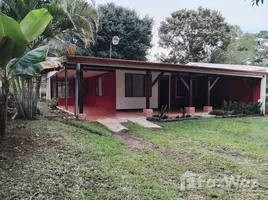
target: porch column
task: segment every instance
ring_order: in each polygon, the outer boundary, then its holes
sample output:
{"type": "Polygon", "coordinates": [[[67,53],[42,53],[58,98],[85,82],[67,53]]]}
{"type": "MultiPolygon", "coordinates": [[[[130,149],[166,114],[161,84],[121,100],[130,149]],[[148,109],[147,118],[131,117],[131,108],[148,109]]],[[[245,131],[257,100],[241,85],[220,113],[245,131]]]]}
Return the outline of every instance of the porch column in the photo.
{"type": "Polygon", "coordinates": [[[80,80],[79,89],[79,113],[83,113],[84,103],[84,84],[83,71],[83,67],[84,66],[80,67],[79,80],[80,80]]]}
{"type": "Polygon", "coordinates": [[[56,74],[55,79],[56,85],[55,83],[56,87],[56,89],[55,87],[56,91],[56,97],[58,100],[58,74],[56,74]]]}
{"type": "Polygon", "coordinates": [[[145,84],[146,92],[145,90],[146,94],[146,109],[150,109],[150,99],[152,88],[151,73],[151,71],[146,71],[146,86],[145,84]]]}
{"type": "Polygon", "coordinates": [[[65,109],[68,110],[68,95],[69,97],[68,91],[68,87],[67,89],[68,85],[68,81],[67,72],[67,68],[65,65],[65,109]]]}
{"type": "Polygon", "coordinates": [[[211,91],[214,87],[220,78],[221,77],[218,77],[214,80],[212,84],[211,83],[211,82],[213,78],[210,76],[208,76],[208,77],[207,81],[208,79],[207,96],[207,100],[206,104],[208,105],[204,106],[203,111],[205,112],[209,112],[213,110],[213,107],[211,105],[211,91]]]}
{"type": "Polygon", "coordinates": [[[207,92],[207,105],[205,106],[210,106],[211,102],[211,91],[210,86],[211,88],[211,83],[212,77],[210,76],[208,76],[208,83],[207,87],[208,85],[207,92]]]}
{"type": "Polygon", "coordinates": [[[75,90],[75,110],[74,115],[75,113],[76,118],[78,118],[78,107],[79,91],[79,81],[80,75],[79,77],[80,73],[80,63],[77,63],[76,70],[76,75],[75,90]]]}
{"type": "Polygon", "coordinates": [[[193,83],[194,75],[190,75],[189,90],[189,107],[193,107],[193,83]]]}

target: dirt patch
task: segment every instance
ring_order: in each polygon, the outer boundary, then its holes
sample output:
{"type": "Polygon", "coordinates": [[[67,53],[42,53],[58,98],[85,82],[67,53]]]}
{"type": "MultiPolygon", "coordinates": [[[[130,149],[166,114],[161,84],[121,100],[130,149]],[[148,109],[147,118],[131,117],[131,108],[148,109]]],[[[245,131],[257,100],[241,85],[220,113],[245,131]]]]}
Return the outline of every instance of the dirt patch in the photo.
{"type": "Polygon", "coordinates": [[[146,141],[145,141],[138,137],[132,135],[131,133],[127,132],[125,133],[121,133],[113,134],[116,136],[125,144],[131,148],[136,149],[155,149],[158,148],[154,145],[146,141]]]}
{"type": "Polygon", "coordinates": [[[235,152],[231,153],[228,153],[218,152],[218,155],[222,157],[226,158],[233,161],[234,162],[238,164],[250,164],[250,160],[249,160],[239,153],[235,152]]]}

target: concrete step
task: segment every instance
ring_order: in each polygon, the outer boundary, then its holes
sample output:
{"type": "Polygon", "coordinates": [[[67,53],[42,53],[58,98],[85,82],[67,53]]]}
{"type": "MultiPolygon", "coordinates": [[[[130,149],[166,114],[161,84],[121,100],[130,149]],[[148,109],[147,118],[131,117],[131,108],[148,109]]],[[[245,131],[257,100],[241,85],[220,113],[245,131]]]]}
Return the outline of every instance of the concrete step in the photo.
{"type": "Polygon", "coordinates": [[[161,129],[162,127],[147,120],[146,121],[146,117],[137,117],[133,118],[127,118],[128,121],[134,123],[135,123],[143,127],[151,129],[161,129]]]}
{"type": "Polygon", "coordinates": [[[127,128],[120,123],[126,122],[126,121],[115,119],[104,119],[102,120],[97,120],[97,122],[101,124],[107,128],[109,128],[107,129],[114,133],[118,133],[127,132],[128,130],[128,128],[127,128]]]}

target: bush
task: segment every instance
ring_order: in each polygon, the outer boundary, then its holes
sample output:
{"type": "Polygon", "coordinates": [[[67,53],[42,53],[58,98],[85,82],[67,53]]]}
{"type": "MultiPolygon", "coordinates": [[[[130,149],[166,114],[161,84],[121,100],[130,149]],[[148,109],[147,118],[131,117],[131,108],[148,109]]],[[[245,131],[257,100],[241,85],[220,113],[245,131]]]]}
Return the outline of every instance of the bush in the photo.
{"type": "Polygon", "coordinates": [[[226,114],[222,111],[217,110],[213,110],[208,114],[213,115],[219,116],[223,116],[226,114]]]}
{"type": "Polygon", "coordinates": [[[245,110],[245,114],[249,115],[252,114],[260,114],[261,112],[262,103],[256,102],[258,103],[252,102],[251,102],[246,106],[245,110]]]}
{"type": "MultiPolygon", "coordinates": [[[[244,114],[249,115],[256,114],[260,114],[261,112],[262,103],[256,102],[251,102],[248,104],[247,105],[243,102],[238,103],[234,101],[230,101],[228,102],[224,101],[222,105],[222,109],[224,110],[223,115],[231,115],[244,114]]],[[[222,113],[220,113],[217,111],[212,111],[216,113],[213,115],[222,116],[222,113]]]]}
{"type": "Polygon", "coordinates": [[[49,100],[49,105],[51,109],[56,109],[56,108],[58,105],[58,99],[57,98],[53,98],[49,100]]]}

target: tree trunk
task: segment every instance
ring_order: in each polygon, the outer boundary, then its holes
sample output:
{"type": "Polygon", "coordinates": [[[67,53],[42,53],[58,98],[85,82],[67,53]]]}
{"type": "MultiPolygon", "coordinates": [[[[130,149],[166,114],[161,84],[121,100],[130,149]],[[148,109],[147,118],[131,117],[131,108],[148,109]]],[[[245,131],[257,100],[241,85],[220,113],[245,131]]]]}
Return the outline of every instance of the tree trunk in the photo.
{"type": "Polygon", "coordinates": [[[2,89],[1,94],[2,92],[0,105],[1,107],[1,115],[0,130],[0,134],[1,138],[5,138],[7,134],[7,116],[8,102],[9,86],[9,81],[5,78],[2,84],[2,89]]]}
{"type": "Polygon", "coordinates": [[[42,76],[36,78],[35,91],[32,92],[34,92],[33,103],[33,116],[35,115],[37,110],[37,106],[38,100],[40,96],[40,89],[42,80],[42,76]]]}

